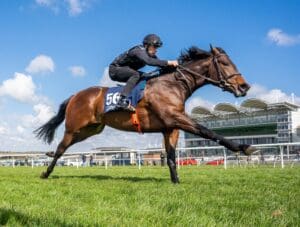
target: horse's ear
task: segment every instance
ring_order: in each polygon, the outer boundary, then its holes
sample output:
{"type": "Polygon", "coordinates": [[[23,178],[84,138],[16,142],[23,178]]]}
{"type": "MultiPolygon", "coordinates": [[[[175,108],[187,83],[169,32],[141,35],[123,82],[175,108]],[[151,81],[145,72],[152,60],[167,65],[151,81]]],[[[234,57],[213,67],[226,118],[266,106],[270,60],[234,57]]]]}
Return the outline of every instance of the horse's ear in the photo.
{"type": "Polygon", "coordinates": [[[218,54],[218,50],[211,45],[213,44],[210,44],[210,50],[213,55],[214,55],[218,54]]]}

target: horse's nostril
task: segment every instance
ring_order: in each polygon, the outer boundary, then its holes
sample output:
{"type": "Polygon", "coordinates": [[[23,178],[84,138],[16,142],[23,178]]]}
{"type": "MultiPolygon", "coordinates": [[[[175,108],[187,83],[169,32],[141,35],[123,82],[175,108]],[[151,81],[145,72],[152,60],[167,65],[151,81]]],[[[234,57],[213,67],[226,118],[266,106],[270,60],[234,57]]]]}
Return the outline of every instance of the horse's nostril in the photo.
{"type": "Polygon", "coordinates": [[[245,83],[240,85],[241,90],[245,91],[249,90],[250,86],[247,84],[245,83]]]}

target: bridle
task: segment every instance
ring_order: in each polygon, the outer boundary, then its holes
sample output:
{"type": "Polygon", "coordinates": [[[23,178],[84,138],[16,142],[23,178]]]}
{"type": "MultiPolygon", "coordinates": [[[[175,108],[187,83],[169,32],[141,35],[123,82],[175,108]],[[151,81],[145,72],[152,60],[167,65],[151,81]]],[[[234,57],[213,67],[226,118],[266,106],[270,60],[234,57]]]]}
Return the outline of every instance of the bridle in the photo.
{"type": "Polygon", "coordinates": [[[176,70],[184,79],[188,88],[190,94],[192,93],[192,89],[189,86],[188,81],[185,74],[182,72],[185,71],[195,76],[203,78],[204,80],[214,84],[223,89],[232,87],[232,85],[227,81],[230,79],[235,76],[240,75],[242,74],[240,73],[234,73],[230,75],[226,76],[225,76],[220,68],[218,58],[222,56],[227,56],[228,58],[228,55],[224,53],[219,53],[221,54],[213,55],[212,60],[213,65],[217,73],[218,80],[215,80],[209,77],[196,72],[188,68],[181,65],[178,65],[177,69],[176,67],[176,70]]]}

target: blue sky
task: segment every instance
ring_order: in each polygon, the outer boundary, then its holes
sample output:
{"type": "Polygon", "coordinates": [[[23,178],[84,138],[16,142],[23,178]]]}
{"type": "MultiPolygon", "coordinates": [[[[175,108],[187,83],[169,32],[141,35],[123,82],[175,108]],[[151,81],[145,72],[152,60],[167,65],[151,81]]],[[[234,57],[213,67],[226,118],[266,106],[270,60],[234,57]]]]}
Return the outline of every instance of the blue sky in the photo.
{"type": "MultiPolygon", "coordinates": [[[[253,88],[249,91],[249,97],[257,97],[273,102],[275,97],[279,101],[290,100],[291,93],[295,93],[295,102],[300,103],[299,83],[300,69],[299,65],[300,53],[300,1],[285,1],[232,1],[169,1],[63,0],[24,0],[22,1],[0,1],[0,119],[0,140],[6,142],[0,143],[0,150],[26,150],[53,149],[54,145],[46,146],[32,137],[32,129],[44,122],[56,111],[59,104],[72,94],[87,87],[102,84],[110,84],[105,69],[118,54],[134,45],[139,44],[144,36],[149,33],[156,33],[160,35],[164,43],[158,54],[161,59],[175,59],[184,48],[194,45],[208,50],[209,43],[224,48],[253,88]]],[[[142,141],[135,135],[118,132],[107,128],[103,135],[95,137],[72,149],[88,149],[92,146],[110,146],[117,145],[145,147],[159,145],[162,137],[154,135],[144,135],[142,141]],[[119,135],[126,136],[126,141],[117,139],[119,135]]],[[[236,99],[232,95],[210,86],[197,91],[188,102],[186,109],[190,110],[193,106],[201,104],[212,106],[219,102],[241,103],[242,99],[236,99]]],[[[59,140],[62,130],[61,128],[56,139],[59,140]]]]}

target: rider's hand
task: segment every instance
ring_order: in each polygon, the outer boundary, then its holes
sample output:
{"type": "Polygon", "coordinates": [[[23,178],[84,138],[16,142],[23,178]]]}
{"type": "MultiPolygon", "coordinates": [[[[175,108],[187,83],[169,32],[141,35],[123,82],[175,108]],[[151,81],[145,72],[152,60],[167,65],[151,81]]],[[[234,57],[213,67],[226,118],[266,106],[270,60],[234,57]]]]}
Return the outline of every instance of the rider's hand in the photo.
{"type": "Polygon", "coordinates": [[[168,61],[168,66],[170,66],[177,67],[179,64],[177,60],[170,60],[172,61],[168,61]]]}

